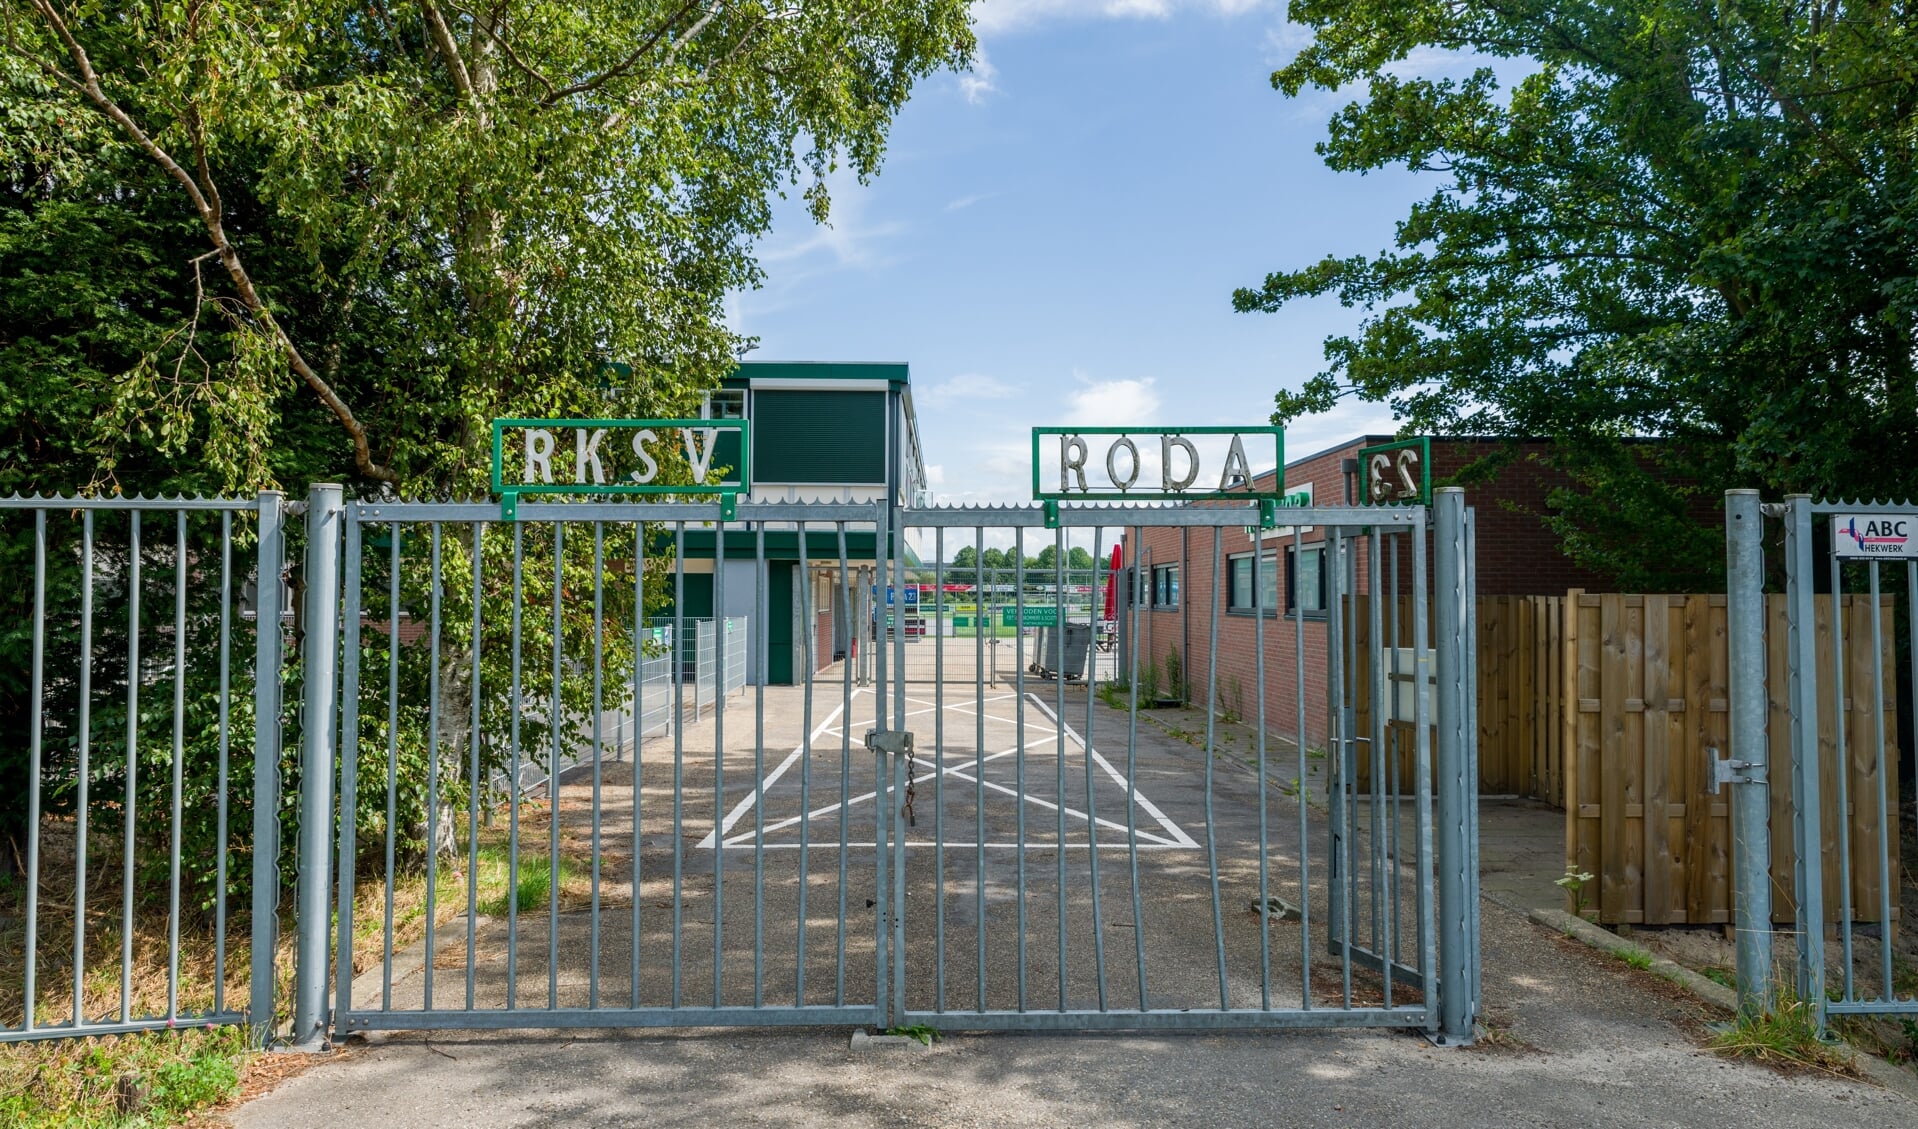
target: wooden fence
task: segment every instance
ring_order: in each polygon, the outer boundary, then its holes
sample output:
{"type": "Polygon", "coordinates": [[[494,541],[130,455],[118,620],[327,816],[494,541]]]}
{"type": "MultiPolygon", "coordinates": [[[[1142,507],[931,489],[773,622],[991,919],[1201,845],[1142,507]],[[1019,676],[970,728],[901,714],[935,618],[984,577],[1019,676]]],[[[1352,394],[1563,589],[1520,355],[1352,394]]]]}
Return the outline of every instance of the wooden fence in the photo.
{"type": "MultiPolygon", "coordinates": [[[[1724,596],[1600,595],[1574,591],[1565,598],[1561,631],[1568,866],[1596,876],[1587,911],[1606,924],[1720,924],[1731,920],[1731,831],[1727,793],[1712,794],[1709,758],[1715,755],[1744,759],[1729,745],[1726,605],[1724,596]]],[[[1840,835],[1849,835],[1853,863],[1852,902],[1856,921],[1875,921],[1881,875],[1873,807],[1863,800],[1876,795],[1879,766],[1869,692],[1872,663],[1870,648],[1870,599],[1847,596],[1843,603],[1847,640],[1847,747],[1843,760],[1853,801],[1847,814],[1837,812],[1836,781],[1841,764],[1831,699],[1831,598],[1815,601],[1820,684],[1819,753],[1826,855],[1835,859],[1840,835]]],[[[1782,595],[1768,597],[1769,754],[1771,766],[1774,919],[1790,920],[1794,913],[1790,730],[1787,703],[1785,604],[1782,595]]],[[[1893,606],[1883,601],[1886,759],[1898,764],[1893,606]]],[[[1829,907],[1840,905],[1837,867],[1827,866],[1825,895],[1829,907]]],[[[1898,842],[1895,809],[1890,835],[1898,842]]]]}
{"type": "MultiPolygon", "coordinates": [[[[1568,866],[1595,877],[1585,890],[1588,913],[1607,924],[1711,924],[1731,921],[1731,833],[1728,793],[1712,794],[1709,756],[1736,756],[1729,743],[1726,601],[1722,595],[1593,594],[1575,590],[1564,597],[1481,597],[1478,602],[1478,731],[1480,792],[1537,798],[1566,810],[1568,866]]],[[[1845,601],[1848,812],[1838,812],[1830,597],[1816,600],[1822,823],[1826,858],[1837,859],[1841,835],[1850,837],[1853,919],[1875,922],[1881,876],[1874,814],[1879,769],[1869,687],[1872,668],[1869,598],[1846,596],[1845,601]]],[[[1785,922],[1795,914],[1784,597],[1767,597],[1774,917],[1785,922]]],[[[1354,645],[1347,650],[1360,735],[1371,731],[1370,612],[1367,596],[1354,598],[1354,645]]],[[[1886,766],[1899,764],[1894,614],[1888,597],[1881,607],[1884,648],[1886,766]]],[[[1415,754],[1412,724],[1388,720],[1382,757],[1396,761],[1396,780],[1410,780],[1415,754]]],[[[1408,655],[1388,678],[1408,716],[1412,681],[1408,655]]],[[[1410,601],[1401,597],[1394,646],[1411,647],[1410,601]]],[[[1825,901],[1834,912],[1841,902],[1836,863],[1825,868],[1825,901]]],[[[1357,786],[1370,790],[1371,760],[1361,744],[1357,786]]],[[[1898,842],[1896,804],[1889,835],[1898,842]]]]}
{"type": "MultiPolygon", "coordinates": [[[[1561,807],[1563,791],[1560,686],[1562,597],[1499,596],[1478,598],[1479,633],[1477,661],[1478,689],[1479,786],[1480,794],[1530,796],[1561,807]]],[[[1357,733],[1371,733],[1372,699],[1369,597],[1355,597],[1356,644],[1347,650],[1353,677],[1357,733]]],[[[1409,721],[1392,721],[1387,713],[1387,754],[1397,758],[1397,780],[1409,780],[1414,761],[1413,726],[1409,721]]],[[[1402,715],[1410,715],[1412,680],[1409,654],[1401,659],[1399,671],[1387,670],[1388,685],[1397,685],[1402,715]]],[[[1410,600],[1400,597],[1396,647],[1412,647],[1410,600]]],[[[1371,771],[1368,756],[1359,757],[1358,788],[1369,791],[1371,771]]],[[[1380,616],[1390,631],[1391,616],[1380,616]]]]}

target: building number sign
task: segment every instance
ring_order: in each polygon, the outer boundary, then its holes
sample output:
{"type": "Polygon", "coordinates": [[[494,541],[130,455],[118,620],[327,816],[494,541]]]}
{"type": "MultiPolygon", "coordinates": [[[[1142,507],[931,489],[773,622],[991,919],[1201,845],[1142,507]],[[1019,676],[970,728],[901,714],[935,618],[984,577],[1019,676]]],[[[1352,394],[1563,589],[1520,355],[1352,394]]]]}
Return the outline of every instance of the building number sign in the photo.
{"type": "Polygon", "coordinates": [[[1420,437],[1361,449],[1359,453],[1362,503],[1367,505],[1430,504],[1431,497],[1430,438],[1420,437]]]}

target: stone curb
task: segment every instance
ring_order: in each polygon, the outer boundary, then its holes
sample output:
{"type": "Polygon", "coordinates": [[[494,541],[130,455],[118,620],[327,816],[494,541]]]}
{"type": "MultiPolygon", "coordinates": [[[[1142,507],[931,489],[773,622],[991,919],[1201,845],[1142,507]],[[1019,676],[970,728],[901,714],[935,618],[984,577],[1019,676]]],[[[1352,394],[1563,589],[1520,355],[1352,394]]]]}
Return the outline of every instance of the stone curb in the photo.
{"type": "Polygon", "coordinates": [[[1618,956],[1641,955],[1651,961],[1649,971],[1688,990],[1708,1004],[1729,1012],[1737,1011],[1737,997],[1735,991],[1671,960],[1657,956],[1647,949],[1592,923],[1561,910],[1548,908],[1534,908],[1527,911],[1527,916],[1537,924],[1573,937],[1589,946],[1618,956]]]}
{"type": "Polygon", "coordinates": [[[850,1049],[855,1052],[899,1050],[916,1051],[930,1051],[931,1046],[917,1038],[905,1035],[872,1034],[862,1030],[855,1030],[851,1036],[850,1049]]]}
{"type": "MultiPolygon", "coordinates": [[[[1525,911],[1530,920],[1546,928],[1563,933],[1592,947],[1616,955],[1639,953],[1652,959],[1650,971],[1686,989],[1706,1003],[1730,1013],[1737,1010],[1736,992],[1670,960],[1656,956],[1648,950],[1588,921],[1557,909],[1534,908],[1525,911]]],[[[1918,1074],[1853,1046],[1852,1051],[1854,1062],[1869,1081],[1918,1102],[1918,1074]]]]}

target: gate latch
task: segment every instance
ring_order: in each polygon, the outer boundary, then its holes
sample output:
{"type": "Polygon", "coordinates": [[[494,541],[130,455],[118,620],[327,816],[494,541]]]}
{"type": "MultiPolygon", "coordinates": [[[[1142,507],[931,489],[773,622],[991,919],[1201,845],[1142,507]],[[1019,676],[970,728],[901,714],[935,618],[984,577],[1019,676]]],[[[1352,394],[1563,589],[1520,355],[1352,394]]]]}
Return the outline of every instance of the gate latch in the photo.
{"type": "Polygon", "coordinates": [[[882,752],[911,757],[914,751],[913,732],[901,730],[879,730],[875,729],[866,731],[865,746],[869,751],[882,752]]]}
{"type": "Polygon", "coordinates": [[[904,757],[907,775],[907,781],[900,813],[908,826],[916,826],[914,803],[916,792],[916,768],[914,760],[914,739],[912,731],[868,729],[865,739],[865,747],[870,751],[881,752],[904,757]]]}
{"type": "Polygon", "coordinates": [[[1714,747],[1706,750],[1711,766],[1710,792],[1717,795],[1724,784],[1766,783],[1762,765],[1719,756],[1719,750],[1714,747]]]}

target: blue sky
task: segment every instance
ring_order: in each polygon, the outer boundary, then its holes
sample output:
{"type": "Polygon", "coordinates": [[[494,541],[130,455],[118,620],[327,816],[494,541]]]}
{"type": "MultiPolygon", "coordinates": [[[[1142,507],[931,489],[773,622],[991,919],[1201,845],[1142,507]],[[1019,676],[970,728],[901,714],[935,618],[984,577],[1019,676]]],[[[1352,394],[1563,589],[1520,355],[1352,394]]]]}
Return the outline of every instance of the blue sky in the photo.
{"type": "MultiPolygon", "coordinates": [[[[1353,326],[1361,315],[1326,299],[1273,314],[1234,314],[1231,290],[1328,254],[1375,252],[1389,244],[1395,221],[1433,187],[1397,170],[1363,176],[1331,173],[1313,151],[1331,113],[1351,97],[1324,93],[1288,101],[1270,87],[1269,76],[1304,40],[1279,4],[1250,0],[989,0],[976,8],[982,53],[973,73],[924,83],[896,122],[883,172],[868,186],[836,178],[831,227],[814,226],[797,206],[781,207],[774,232],[761,249],[767,284],[728,303],[734,329],[761,339],[753,360],[878,360],[910,362],[923,446],[940,502],[1016,501],[1030,498],[1030,428],[1037,425],[1197,425],[1266,423],[1277,389],[1295,387],[1321,367],[1323,338],[1353,326]]],[[[1367,430],[1394,428],[1383,406],[1351,404],[1288,429],[1287,451],[1294,458],[1367,430]]],[[[1450,60],[1433,59],[1427,71],[1450,69],[1450,60]]]]}

